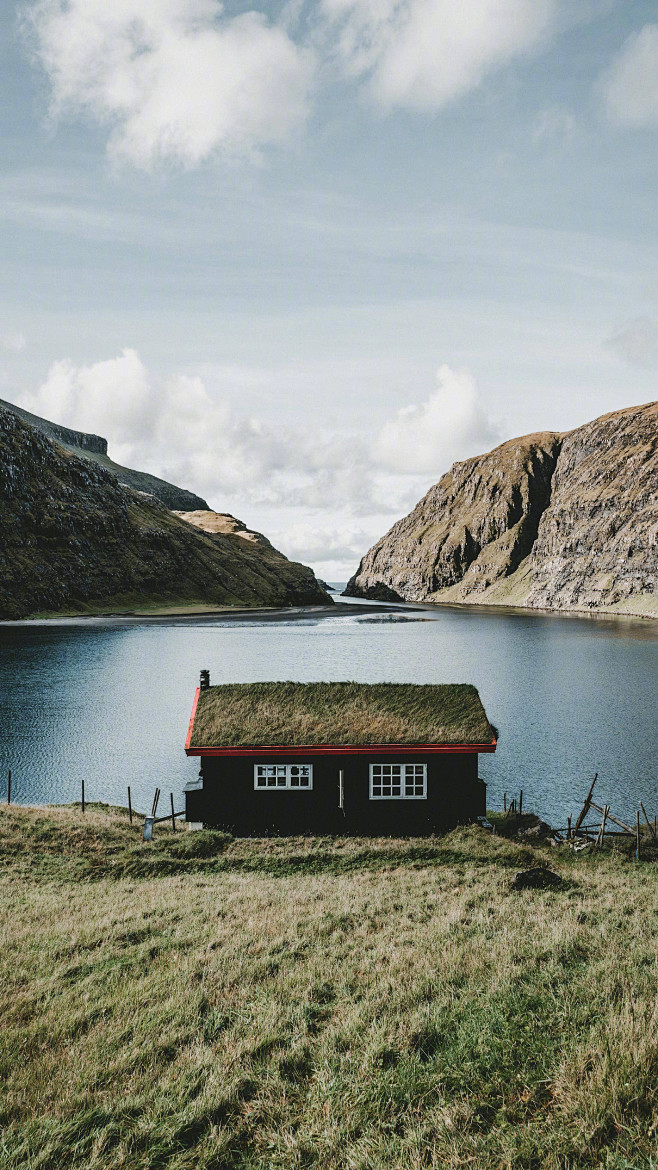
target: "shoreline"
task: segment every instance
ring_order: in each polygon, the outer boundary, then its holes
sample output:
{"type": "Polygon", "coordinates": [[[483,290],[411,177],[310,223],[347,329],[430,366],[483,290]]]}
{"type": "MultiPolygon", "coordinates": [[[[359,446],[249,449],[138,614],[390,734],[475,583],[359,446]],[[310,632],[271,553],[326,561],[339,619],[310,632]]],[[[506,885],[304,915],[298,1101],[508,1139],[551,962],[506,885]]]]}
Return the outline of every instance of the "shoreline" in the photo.
{"type": "Polygon", "coordinates": [[[187,620],[192,621],[210,617],[256,621],[264,617],[274,621],[343,616],[348,616],[358,613],[381,613],[401,611],[407,608],[406,603],[369,602],[365,599],[356,599],[352,602],[327,605],[279,607],[227,607],[171,606],[146,610],[112,611],[101,613],[65,613],[17,619],[0,619],[0,628],[7,628],[80,624],[135,622],[165,623],[174,620],[187,620]]]}
{"type": "Polygon", "coordinates": [[[436,614],[439,610],[452,610],[492,616],[527,616],[546,619],[569,618],[621,623],[651,622],[658,623],[658,610],[655,614],[603,609],[552,609],[502,603],[465,600],[386,601],[337,593],[332,604],[300,606],[213,606],[200,603],[178,604],[92,612],[69,612],[39,614],[19,619],[0,619],[0,628],[117,623],[166,623],[172,621],[194,621],[212,618],[258,621],[265,618],[269,621],[301,620],[361,614],[423,612],[436,614]]]}
{"type": "Polygon", "coordinates": [[[571,608],[567,609],[534,607],[504,603],[450,600],[440,601],[429,600],[423,601],[403,601],[379,602],[365,598],[359,598],[341,593],[355,603],[359,601],[402,608],[412,608],[429,610],[454,609],[461,611],[467,610],[492,614],[546,617],[561,617],[614,619],[650,621],[658,622],[658,609],[655,614],[605,609],[571,608]]]}

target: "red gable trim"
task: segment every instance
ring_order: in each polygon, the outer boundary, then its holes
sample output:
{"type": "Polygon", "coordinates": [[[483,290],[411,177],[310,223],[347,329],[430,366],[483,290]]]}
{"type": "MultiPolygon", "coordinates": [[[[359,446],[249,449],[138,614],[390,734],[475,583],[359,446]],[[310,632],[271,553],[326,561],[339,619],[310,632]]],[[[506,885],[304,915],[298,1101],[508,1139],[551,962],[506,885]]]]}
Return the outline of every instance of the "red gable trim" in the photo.
{"type": "Polygon", "coordinates": [[[187,736],[185,744],[185,750],[188,754],[192,754],[195,750],[190,748],[193,729],[200,693],[200,687],[197,687],[195,694],[191,715],[189,723],[187,736]]]}
{"type": "Polygon", "coordinates": [[[212,756],[265,758],[278,757],[301,757],[312,758],[329,755],[335,756],[350,755],[371,755],[375,754],[407,756],[446,753],[495,753],[497,743],[495,739],[488,743],[476,744],[443,744],[411,745],[389,744],[353,745],[272,746],[234,747],[190,747],[191,732],[198,697],[197,693],[185,749],[188,756],[212,756]]]}

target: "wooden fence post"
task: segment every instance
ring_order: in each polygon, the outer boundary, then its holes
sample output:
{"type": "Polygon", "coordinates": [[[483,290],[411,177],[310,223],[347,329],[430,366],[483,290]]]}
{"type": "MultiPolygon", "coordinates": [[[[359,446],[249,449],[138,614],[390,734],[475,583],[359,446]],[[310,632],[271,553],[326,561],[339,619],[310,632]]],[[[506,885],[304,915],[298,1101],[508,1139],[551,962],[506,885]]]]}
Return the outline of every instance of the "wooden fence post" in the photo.
{"type": "Polygon", "coordinates": [[[84,778],[82,778],[81,783],[81,803],[82,813],[85,814],[85,789],[84,778]]]}
{"type": "Polygon", "coordinates": [[[523,802],[523,791],[521,788],[520,792],[519,805],[519,818],[523,817],[522,816],[523,802]]]}
{"type": "Polygon", "coordinates": [[[172,830],[175,834],[176,830],[175,817],[174,804],[174,800],[173,793],[170,793],[171,813],[172,826],[172,830]]]}
{"type": "Polygon", "coordinates": [[[7,800],[7,804],[10,805],[11,803],[11,796],[12,776],[11,769],[8,772],[8,781],[7,800]]]}
{"type": "Polygon", "coordinates": [[[505,791],[504,796],[504,811],[506,814],[507,808],[507,796],[505,791]]]}
{"type": "Polygon", "coordinates": [[[640,860],[640,814],[638,810],[636,813],[636,860],[640,860]]]}
{"type": "Polygon", "coordinates": [[[132,825],[133,816],[131,800],[131,790],[129,785],[127,789],[128,793],[128,798],[129,820],[130,824],[132,825]]]}
{"type": "Polygon", "coordinates": [[[656,836],[654,828],[651,823],[647,815],[646,811],[642,802],[640,802],[640,807],[644,816],[647,826],[652,837],[655,842],[656,836]]]}
{"type": "Polygon", "coordinates": [[[570,813],[567,819],[567,839],[570,840],[571,838],[571,828],[572,818],[570,813]]]}
{"type": "Polygon", "coordinates": [[[596,841],[596,848],[600,849],[602,846],[604,837],[606,820],[609,812],[609,805],[605,804],[604,807],[602,817],[602,821],[596,841]]]}
{"type": "Polygon", "coordinates": [[[583,821],[587,815],[592,799],[593,791],[598,777],[598,773],[596,773],[583,807],[574,827],[574,836],[577,834],[583,821]]]}

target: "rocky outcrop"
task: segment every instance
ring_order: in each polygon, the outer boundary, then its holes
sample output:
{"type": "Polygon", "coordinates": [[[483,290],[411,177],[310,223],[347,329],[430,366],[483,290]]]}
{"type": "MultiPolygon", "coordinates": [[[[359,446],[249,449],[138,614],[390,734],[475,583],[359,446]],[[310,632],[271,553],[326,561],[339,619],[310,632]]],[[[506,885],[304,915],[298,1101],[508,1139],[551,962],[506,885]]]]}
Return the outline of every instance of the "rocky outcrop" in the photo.
{"type": "Polygon", "coordinates": [[[565,609],[609,609],[630,612],[658,612],[658,402],[641,407],[614,412],[565,435],[553,479],[550,504],[543,514],[532,554],[532,579],[527,604],[534,607],[565,609]]]}
{"type": "Polygon", "coordinates": [[[368,552],[346,590],[346,594],[382,600],[424,601],[447,588],[458,585],[462,596],[483,592],[493,582],[512,573],[532,550],[542,515],[550,499],[551,481],[560,448],[560,437],[552,433],[541,433],[506,443],[486,455],[455,464],[407,516],[401,520],[368,552]]]}
{"type": "Polygon", "coordinates": [[[107,469],[64,448],[11,412],[0,408],[0,618],[15,619],[42,614],[108,612],[171,606],[276,606],[332,604],[309,568],[286,560],[281,553],[264,556],[260,545],[226,533],[206,534],[172,514],[153,495],[125,488],[107,469]]]}
{"type": "Polygon", "coordinates": [[[262,555],[281,560],[286,560],[283,554],[279,552],[263,534],[250,530],[244,522],[227,513],[220,513],[206,509],[191,511],[176,511],[176,515],[196,528],[212,536],[219,535],[235,536],[252,548],[257,548],[262,555]]]}
{"type": "Polygon", "coordinates": [[[149,493],[168,508],[181,510],[208,509],[208,504],[204,499],[189,491],[178,487],[148,473],[134,470],[115,463],[108,455],[108,444],[105,438],[72,429],[46,420],[10,403],[0,399],[0,409],[10,411],[70,452],[95,462],[114,474],[122,484],[135,490],[149,493]]]}
{"type": "Polygon", "coordinates": [[[565,435],[548,432],[509,441],[489,453],[454,465],[435,487],[367,553],[345,591],[347,595],[390,600],[503,604],[555,609],[592,609],[645,614],[658,614],[658,402],[609,414],[565,435]]]}

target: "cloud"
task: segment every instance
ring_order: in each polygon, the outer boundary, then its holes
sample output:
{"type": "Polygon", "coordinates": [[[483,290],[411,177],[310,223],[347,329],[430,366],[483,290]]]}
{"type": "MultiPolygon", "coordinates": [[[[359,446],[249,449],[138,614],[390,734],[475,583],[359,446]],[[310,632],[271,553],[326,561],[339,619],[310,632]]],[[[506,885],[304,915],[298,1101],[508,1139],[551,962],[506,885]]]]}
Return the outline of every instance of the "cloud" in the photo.
{"type": "Polygon", "coordinates": [[[308,563],[356,564],[376,538],[371,530],[350,523],[334,524],[316,523],[306,522],[293,524],[280,534],[281,543],[285,545],[286,555],[293,559],[308,563]]]}
{"type": "Polygon", "coordinates": [[[8,351],[17,353],[21,352],[26,348],[27,342],[23,332],[14,332],[16,333],[5,334],[1,339],[1,343],[3,348],[8,351]]]}
{"type": "Polygon", "coordinates": [[[442,365],[437,374],[438,385],[423,403],[402,408],[377,430],[324,432],[307,425],[275,423],[240,414],[225,395],[211,395],[201,378],[184,374],[154,380],[135,350],[127,347],[118,357],[81,367],[66,359],[53,363],[43,384],[34,393],[23,395],[20,405],[55,422],[108,437],[110,456],[118,462],[145,470],[203,494],[215,508],[245,517],[245,510],[276,511],[278,539],[286,554],[313,561],[353,563],[392,521],[407,512],[452,462],[490,447],[498,438],[487,419],[471,375],[442,365]]]}
{"type": "Polygon", "coordinates": [[[644,367],[652,366],[658,362],[658,323],[647,317],[639,317],[631,321],[611,337],[604,342],[604,346],[618,354],[632,365],[644,367]]]}
{"type": "Polygon", "coordinates": [[[374,450],[375,458],[389,470],[405,473],[427,473],[437,476],[457,459],[463,458],[466,451],[473,454],[490,447],[497,438],[480,401],[473,377],[466,371],[455,371],[443,364],[437,371],[437,388],[426,401],[419,405],[409,405],[398,411],[395,417],[384,425],[375,442],[374,450]]]}
{"type": "Polygon", "coordinates": [[[438,109],[480,85],[490,72],[541,46],[556,26],[566,0],[322,0],[315,6],[296,0],[283,5],[278,22],[253,9],[229,17],[217,0],[27,0],[22,11],[35,56],[50,82],[50,111],[53,119],[85,116],[107,128],[110,156],[147,169],[166,162],[193,168],[220,151],[243,154],[285,141],[306,119],[315,81],[325,75],[327,59],[334,59],[348,76],[365,81],[372,98],[383,108],[438,109]]]}
{"type": "Polygon", "coordinates": [[[199,164],[219,149],[242,152],[284,140],[305,118],[312,71],[311,56],[261,13],[251,11],[228,19],[216,0],[70,0],[33,0],[26,10],[26,22],[33,35],[36,56],[50,80],[52,116],[87,115],[110,127],[109,153],[145,169],[167,160],[188,167],[199,164]]]}
{"type": "Polygon", "coordinates": [[[601,79],[604,103],[610,119],[620,125],[640,127],[658,124],[658,24],[647,24],[640,32],[632,34],[625,43],[620,53],[601,79]]]}
{"type": "Polygon", "coordinates": [[[322,0],[325,17],[336,33],[338,53],[349,73],[356,77],[367,77],[371,95],[382,107],[404,106],[421,109],[437,109],[480,85],[487,74],[540,45],[550,31],[559,6],[556,0],[379,0],[322,0]]]}
{"type": "Polygon", "coordinates": [[[114,443],[120,445],[131,444],[147,433],[154,416],[150,381],[144,366],[135,350],[126,348],[119,357],[87,366],[76,367],[69,359],[57,361],[50,368],[46,381],[34,394],[29,396],[30,409],[53,420],[80,430],[104,434],[104,428],[111,427],[114,443]]]}

